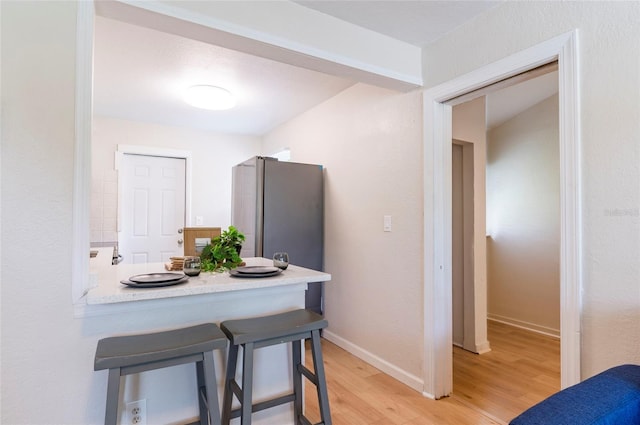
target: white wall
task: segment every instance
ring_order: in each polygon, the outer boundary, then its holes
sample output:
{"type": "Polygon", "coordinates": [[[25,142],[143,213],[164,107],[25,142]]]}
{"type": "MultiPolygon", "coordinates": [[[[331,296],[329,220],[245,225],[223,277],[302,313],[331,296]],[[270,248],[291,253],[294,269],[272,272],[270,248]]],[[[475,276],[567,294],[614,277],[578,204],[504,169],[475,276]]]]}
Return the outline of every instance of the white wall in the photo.
{"type": "Polygon", "coordinates": [[[325,270],[332,274],[332,281],[326,284],[326,315],[330,326],[324,336],[392,373],[414,386],[422,371],[422,225],[422,162],[421,94],[417,92],[404,94],[360,84],[353,87],[273,131],[264,138],[264,150],[269,151],[281,146],[290,146],[292,161],[318,163],[325,166],[325,270]],[[383,215],[392,215],[392,232],[383,232],[383,215]]]}
{"type": "Polygon", "coordinates": [[[582,377],[586,378],[610,366],[627,362],[640,363],[640,260],[640,144],[637,139],[640,132],[640,95],[640,62],[636,59],[640,47],[640,2],[505,2],[476,19],[450,33],[423,50],[425,86],[432,87],[560,34],[577,28],[579,32],[579,57],[581,132],[582,217],[583,302],[582,327],[582,377]]]}
{"type": "Polygon", "coordinates": [[[554,95],[488,132],[487,176],[488,268],[488,313],[490,318],[556,335],[560,333],[560,208],[558,110],[558,96],[554,95]]]}
{"type": "Polygon", "coordinates": [[[1,298],[2,356],[2,416],[0,422],[7,424],[63,423],[68,424],[99,423],[99,417],[90,411],[102,411],[92,370],[96,338],[85,337],[87,323],[73,319],[71,299],[71,238],[74,141],[75,40],[76,8],[74,3],[32,2],[1,2],[2,118],[2,294],[1,298]],[[38,403],[32,403],[35,394],[39,394],[38,403]]]}
{"type": "Polygon", "coordinates": [[[92,160],[91,242],[105,242],[114,241],[117,207],[117,173],[114,169],[114,155],[118,144],[136,145],[190,151],[192,155],[192,186],[191,225],[196,226],[195,216],[203,216],[203,226],[227,228],[230,223],[231,205],[231,168],[238,163],[261,153],[261,138],[256,136],[243,136],[214,133],[190,129],[98,116],[93,119],[92,160]]]}

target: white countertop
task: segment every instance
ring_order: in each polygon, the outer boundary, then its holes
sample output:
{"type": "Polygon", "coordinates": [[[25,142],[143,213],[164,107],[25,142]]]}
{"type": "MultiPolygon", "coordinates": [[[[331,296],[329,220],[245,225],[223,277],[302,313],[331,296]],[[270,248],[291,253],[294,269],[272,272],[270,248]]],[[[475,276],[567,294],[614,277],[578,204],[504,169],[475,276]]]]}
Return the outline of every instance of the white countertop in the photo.
{"type": "MultiPolygon", "coordinates": [[[[332,278],[330,274],[292,265],[277,276],[265,278],[242,278],[232,277],[229,273],[203,272],[199,276],[191,277],[185,283],[171,286],[148,288],[139,288],[129,287],[119,282],[132,276],[142,274],[165,272],[164,263],[148,263],[146,264],[120,264],[116,265],[96,264],[91,266],[91,273],[97,277],[97,287],[91,288],[86,297],[87,304],[108,304],[157,299],[180,297],[216,293],[278,287],[303,283],[328,281],[332,278]]],[[[272,260],[264,258],[243,258],[247,265],[273,265],[272,260]]]]}

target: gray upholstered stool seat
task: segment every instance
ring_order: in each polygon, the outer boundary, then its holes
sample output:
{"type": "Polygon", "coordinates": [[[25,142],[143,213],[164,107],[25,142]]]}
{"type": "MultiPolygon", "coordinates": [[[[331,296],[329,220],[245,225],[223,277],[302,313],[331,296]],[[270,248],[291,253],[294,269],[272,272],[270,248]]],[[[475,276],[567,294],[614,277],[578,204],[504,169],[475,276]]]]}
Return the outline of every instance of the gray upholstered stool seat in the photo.
{"type": "Polygon", "coordinates": [[[247,319],[223,321],[220,326],[231,342],[227,364],[222,414],[222,425],[229,425],[231,418],[241,417],[241,425],[250,425],[252,413],[293,401],[295,424],[310,425],[311,423],[303,414],[302,375],[316,385],[321,421],[318,425],[332,425],[320,341],[320,331],[329,324],[319,314],[303,309],[274,315],[247,319]],[[293,393],[253,404],[252,399],[253,357],[254,349],[287,342],[291,342],[292,346],[293,393]],[[301,340],[311,338],[311,346],[314,368],[314,373],[302,364],[301,340]],[[239,345],[243,347],[243,367],[242,388],[238,384],[235,379],[239,345]],[[240,401],[240,408],[232,409],[233,395],[240,401]]]}
{"type": "Polygon", "coordinates": [[[105,425],[113,425],[117,424],[118,399],[121,376],[188,363],[195,363],[199,398],[200,418],[199,425],[220,424],[220,416],[213,356],[213,350],[226,348],[227,340],[225,335],[213,322],[185,328],[146,334],[110,337],[102,339],[98,342],[94,364],[94,370],[109,369],[105,421],[105,425]]]}

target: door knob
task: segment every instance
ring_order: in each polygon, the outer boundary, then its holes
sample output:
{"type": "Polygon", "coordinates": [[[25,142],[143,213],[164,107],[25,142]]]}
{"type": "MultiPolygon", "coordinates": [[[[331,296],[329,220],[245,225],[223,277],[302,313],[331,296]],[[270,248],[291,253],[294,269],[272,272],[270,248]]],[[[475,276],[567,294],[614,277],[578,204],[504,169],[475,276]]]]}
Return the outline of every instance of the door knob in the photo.
{"type": "Polygon", "coordinates": [[[183,239],[180,239],[177,241],[179,245],[183,244],[183,239]]]}
{"type": "Polygon", "coordinates": [[[179,229],[178,230],[178,234],[182,234],[183,233],[183,229],[181,228],[179,229]]]}

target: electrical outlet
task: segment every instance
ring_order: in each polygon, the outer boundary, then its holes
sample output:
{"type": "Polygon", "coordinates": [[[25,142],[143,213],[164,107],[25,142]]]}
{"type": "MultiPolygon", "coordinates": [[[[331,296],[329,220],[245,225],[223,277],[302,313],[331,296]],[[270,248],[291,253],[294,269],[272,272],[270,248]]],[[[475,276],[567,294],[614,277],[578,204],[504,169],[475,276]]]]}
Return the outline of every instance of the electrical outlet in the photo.
{"type": "Polygon", "coordinates": [[[135,401],[126,403],[126,420],[125,424],[130,425],[147,425],[146,414],[146,399],[145,399],[135,401]]]}

